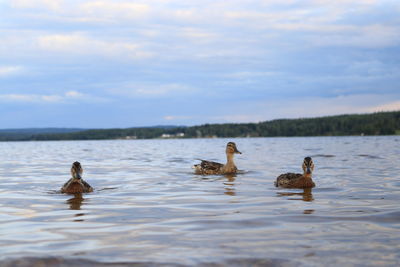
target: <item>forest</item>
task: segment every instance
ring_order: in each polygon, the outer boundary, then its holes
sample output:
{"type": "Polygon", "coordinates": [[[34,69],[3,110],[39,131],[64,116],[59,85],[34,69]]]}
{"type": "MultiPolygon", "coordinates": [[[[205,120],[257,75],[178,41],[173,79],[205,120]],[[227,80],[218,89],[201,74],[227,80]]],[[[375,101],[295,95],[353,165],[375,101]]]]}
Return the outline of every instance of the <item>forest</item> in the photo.
{"type": "Polygon", "coordinates": [[[31,132],[27,129],[15,130],[0,130],[0,141],[18,141],[41,140],[93,140],[116,139],[143,139],[166,138],[199,138],[222,137],[281,137],[304,136],[337,136],[360,135],[400,135],[400,111],[395,112],[382,112],[367,114],[358,114],[331,116],[312,118],[288,119],[281,119],[255,123],[242,123],[208,124],[188,127],[178,126],[174,127],[172,126],[142,127],[118,129],[91,129],[87,130],[77,129],[67,129],[59,130],[55,129],[41,132],[37,130],[31,132]]]}

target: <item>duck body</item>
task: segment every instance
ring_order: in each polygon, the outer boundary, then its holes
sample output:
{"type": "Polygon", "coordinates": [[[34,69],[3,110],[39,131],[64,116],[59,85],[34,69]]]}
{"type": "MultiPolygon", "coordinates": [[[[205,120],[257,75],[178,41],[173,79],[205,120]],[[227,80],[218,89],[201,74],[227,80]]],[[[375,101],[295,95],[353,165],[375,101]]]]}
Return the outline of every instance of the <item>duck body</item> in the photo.
{"type": "Polygon", "coordinates": [[[237,148],[235,143],[233,142],[229,142],[226,147],[227,163],[223,164],[216,162],[204,160],[201,160],[201,163],[193,166],[194,170],[195,169],[195,174],[208,175],[234,174],[237,173],[238,170],[233,160],[234,154],[241,154],[241,153],[237,148]]]}
{"type": "Polygon", "coordinates": [[[306,177],[302,174],[296,173],[286,173],[278,176],[275,182],[275,186],[277,187],[290,188],[311,188],[315,187],[315,183],[312,181],[311,177],[306,177]]]}
{"type": "Polygon", "coordinates": [[[83,179],[77,180],[73,178],[70,179],[70,180],[65,183],[61,189],[61,193],[75,194],[76,193],[86,193],[93,192],[93,188],[85,181],[83,179]]]}
{"type": "Polygon", "coordinates": [[[93,188],[85,181],[83,180],[81,176],[82,176],[83,170],[80,163],[78,162],[74,162],[71,168],[71,172],[72,178],[67,181],[62,187],[61,189],[61,193],[66,193],[70,194],[83,193],[93,192],[93,188]]]}
{"type": "Polygon", "coordinates": [[[276,187],[291,188],[311,188],[315,187],[315,184],[312,179],[312,172],[314,169],[314,165],[312,160],[311,157],[306,157],[304,159],[302,167],[304,172],[303,174],[297,173],[286,173],[279,175],[276,179],[275,183],[274,183],[276,187]]]}
{"type": "Polygon", "coordinates": [[[207,175],[220,174],[232,174],[237,172],[237,167],[233,164],[228,165],[227,163],[226,165],[216,162],[204,160],[201,160],[201,163],[199,164],[194,165],[196,175],[197,174],[207,175]]]}

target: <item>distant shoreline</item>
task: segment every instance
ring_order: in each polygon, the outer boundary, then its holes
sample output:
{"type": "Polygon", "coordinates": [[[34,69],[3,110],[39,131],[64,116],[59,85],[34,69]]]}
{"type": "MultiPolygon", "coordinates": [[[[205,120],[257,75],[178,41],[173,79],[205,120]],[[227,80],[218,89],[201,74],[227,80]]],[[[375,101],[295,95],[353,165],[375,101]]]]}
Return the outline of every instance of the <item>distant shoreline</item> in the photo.
{"type": "Polygon", "coordinates": [[[288,119],[281,119],[255,123],[241,123],[207,124],[187,127],[183,126],[166,126],[108,129],[90,129],[68,128],[48,128],[6,129],[0,130],[0,141],[56,141],[79,140],[125,140],[148,139],[178,139],[201,138],[225,138],[248,137],[303,137],[336,136],[365,136],[400,135],[400,111],[382,112],[366,114],[341,115],[312,118],[288,119]]]}
{"type": "Polygon", "coordinates": [[[323,138],[336,137],[340,138],[351,137],[361,137],[359,138],[368,137],[393,137],[400,136],[400,134],[396,134],[392,135],[352,135],[320,136],[284,136],[262,137],[205,137],[195,138],[197,137],[191,138],[172,138],[168,139],[162,138],[153,138],[131,139],[78,139],[60,140],[62,139],[56,140],[10,140],[4,141],[6,140],[0,140],[0,143],[10,143],[15,142],[22,143],[27,142],[25,143],[32,142],[59,142],[90,141],[135,141],[158,140],[162,140],[166,141],[171,140],[191,140],[196,139],[200,140],[213,139],[242,139],[251,138],[255,139],[260,138],[315,138],[319,137],[323,138]]]}

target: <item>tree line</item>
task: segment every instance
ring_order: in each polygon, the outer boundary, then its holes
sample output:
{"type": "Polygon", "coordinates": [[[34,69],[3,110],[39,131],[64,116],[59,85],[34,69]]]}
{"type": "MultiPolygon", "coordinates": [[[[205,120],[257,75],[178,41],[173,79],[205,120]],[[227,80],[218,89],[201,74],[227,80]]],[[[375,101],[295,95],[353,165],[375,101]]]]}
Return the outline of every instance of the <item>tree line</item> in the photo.
{"type": "Polygon", "coordinates": [[[369,114],[358,114],[296,119],[281,119],[256,123],[241,123],[209,124],[187,127],[149,127],[114,129],[102,129],[80,130],[69,132],[32,133],[26,132],[4,132],[0,131],[0,141],[17,141],[40,140],[93,140],[116,139],[133,139],[176,138],[225,137],[272,137],[311,136],[334,136],[357,135],[393,135],[400,134],[400,111],[395,112],[381,112],[369,114]]]}

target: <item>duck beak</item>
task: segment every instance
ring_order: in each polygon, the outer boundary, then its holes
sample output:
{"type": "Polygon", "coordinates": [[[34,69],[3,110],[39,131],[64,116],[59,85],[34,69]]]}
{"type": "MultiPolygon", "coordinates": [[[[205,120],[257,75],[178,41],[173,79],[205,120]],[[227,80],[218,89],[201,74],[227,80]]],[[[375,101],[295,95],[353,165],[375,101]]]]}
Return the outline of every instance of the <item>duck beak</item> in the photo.
{"type": "Polygon", "coordinates": [[[306,173],[309,174],[311,174],[312,173],[310,167],[307,167],[306,169],[306,173]]]}
{"type": "Polygon", "coordinates": [[[234,152],[238,154],[243,154],[235,148],[235,151],[234,152]]]}
{"type": "Polygon", "coordinates": [[[78,173],[76,173],[76,177],[75,178],[79,180],[81,179],[81,175],[78,173]]]}

